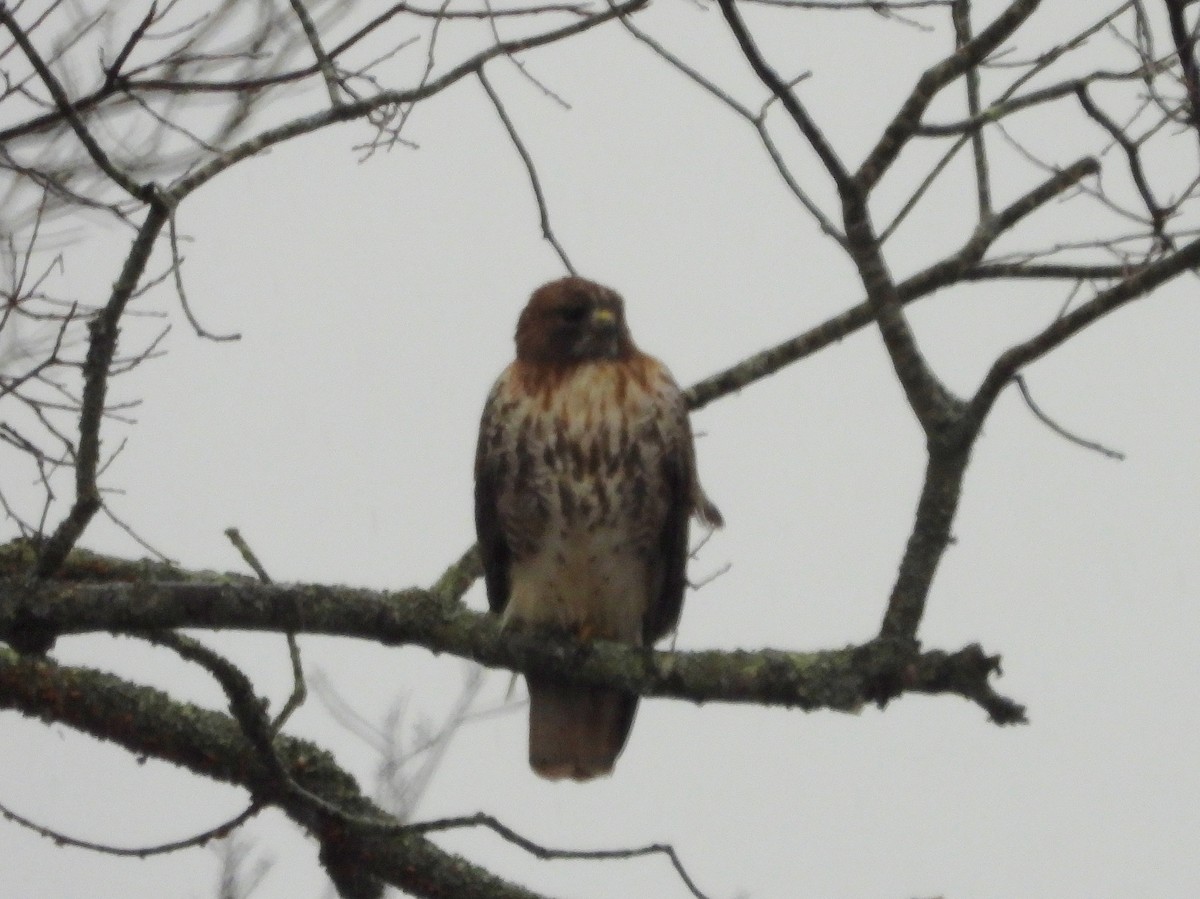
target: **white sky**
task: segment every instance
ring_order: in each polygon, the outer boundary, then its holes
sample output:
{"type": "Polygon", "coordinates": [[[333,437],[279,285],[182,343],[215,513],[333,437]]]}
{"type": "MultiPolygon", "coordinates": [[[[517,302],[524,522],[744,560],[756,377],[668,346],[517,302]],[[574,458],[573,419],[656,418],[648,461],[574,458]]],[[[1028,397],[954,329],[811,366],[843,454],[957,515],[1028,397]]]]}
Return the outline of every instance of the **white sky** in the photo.
{"type": "MultiPolygon", "coordinates": [[[[1036,422],[1012,389],[1001,399],[976,450],[956,528],[920,632],[927,646],[954,649],[976,640],[1005,658],[998,689],[1029,705],[1030,725],[999,730],[976,707],[951,697],[911,698],[856,716],[647,700],[613,779],[583,786],[542,783],[526,767],[523,710],[462,730],[418,813],[421,818],[489,811],[528,837],[559,848],[604,848],[670,841],[710,897],[1026,897],[1200,896],[1200,779],[1195,762],[1200,671],[1200,484],[1196,283],[1189,277],[1094,327],[1027,374],[1038,402],[1067,426],[1129,454],[1121,464],[1066,443],[1036,422]]],[[[409,136],[422,145],[355,163],[366,128],[353,125],[288,144],[225,173],[182,207],[188,294],[209,330],[242,332],[238,344],[195,340],[166,289],[143,303],[171,315],[170,354],[117,381],[117,397],[145,400],[107,483],[125,490],[114,507],[154,544],[189,567],[240,568],[222,530],[236,524],[276,579],[396,588],[428,584],[472,542],[470,473],[478,415],[490,382],[512,355],[511,331],[529,290],[562,271],[540,232],[524,170],[479,87],[471,81],[418,108],[409,136]]],[[[688,384],[856,303],[862,294],[846,260],[786,192],[751,130],[612,26],[526,58],[533,71],[573,105],[564,112],[506,65],[488,68],[538,163],[557,232],[579,270],[623,292],[635,338],[688,384]]],[[[697,414],[701,476],[729,522],[691,568],[694,579],[732,562],[730,571],[687,599],[678,647],[830,649],[869,638],[877,628],[911,520],[923,464],[922,442],[876,335],[867,331],[697,414]]],[[[10,714],[0,728],[0,802],[75,836],[131,846],[182,837],[241,810],[241,793],[10,714]]],[[[780,16],[750,16],[783,74],[814,71],[800,93],[833,142],[853,164],[922,68],[946,48],[946,36],[886,25],[869,14],[802,16],[803,27],[784,30],[780,16]]],[[[215,896],[216,857],[205,849],[139,862],[66,849],[6,824],[0,827],[0,896],[49,898],[215,896]]],[[[1064,289],[1012,284],[946,291],[910,310],[923,349],[952,387],[968,392],[997,352],[1051,320],[1065,297],[1064,289]]],[[[457,660],[357,641],[303,638],[304,659],[372,720],[404,696],[413,717],[445,712],[463,672],[457,660]]],[[[438,842],[547,895],[682,897],[686,892],[663,859],[621,863],[538,862],[484,834],[461,834],[438,842]]],[[[712,10],[665,4],[641,23],[754,106],[761,96],[712,10]]],[[[888,249],[892,272],[903,278],[960,243],[974,211],[968,171],[962,164],[888,249]]],[[[130,640],[64,639],[55,657],[115,670],[220,708],[221,695],[201,674],[130,640]]],[[[323,896],[313,843],[270,814],[246,829],[276,863],[255,898],[323,896]]],[[[60,288],[97,302],[115,277],[126,235],[111,229],[69,258],[60,288]]],[[[221,634],[214,639],[277,701],[289,688],[284,639],[221,634]]],[[[367,784],[376,759],[311,700],[290,730],[323,743],[367,784]]],[[[1064,165],[1100,138],[1043,116],[1043,152],[1064,165]]],[[[1027,57],[1070,27],[1069,4],[1045,3],[1020,46],[1027,57]]],[[[1035,245],[1054,223],[1091,227],[1092,219],[1048,209],[1007,246],[1035,245]]],[[[1025,164],[997,177],[998,203],[1019,195],[1044,177],[1025,164]]],[[[83,542],[128,556],[141,551],[100,521],[83,542]]],[[[831,193],[802,153],[796,173],[823,200],[831,193]]],[[[1196,166],[1194,138],[1154,174],[1196,166]]],[[[481,704],[501,702],[510,676],[491,674],[481,704]]],[[[924,169],[914,163],[885,192],[884,208],[924,169]]],[[[796,146],[782,117],[775,131],[789,151],[796,146]]],[[[1014,157],[995,145],[997,170],[1014,157]]],[[[977,4],[988,20],[1001,4],[977,4]]]]}

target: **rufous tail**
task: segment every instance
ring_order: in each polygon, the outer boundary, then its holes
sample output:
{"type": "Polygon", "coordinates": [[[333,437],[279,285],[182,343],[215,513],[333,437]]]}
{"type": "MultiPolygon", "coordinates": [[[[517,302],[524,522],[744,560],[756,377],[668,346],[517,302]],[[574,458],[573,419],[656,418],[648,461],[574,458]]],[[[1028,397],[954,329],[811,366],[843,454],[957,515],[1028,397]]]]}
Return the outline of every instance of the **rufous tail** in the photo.
{"type": "Polygon", "coordinates": [[[528,677],[530,701],[529,756],[531,768],[540,776],[553,780],[568,778],[580,781],[609,775],[627,740],[637,708],[638,697],[607,688],[584,687],[528,677]]]}

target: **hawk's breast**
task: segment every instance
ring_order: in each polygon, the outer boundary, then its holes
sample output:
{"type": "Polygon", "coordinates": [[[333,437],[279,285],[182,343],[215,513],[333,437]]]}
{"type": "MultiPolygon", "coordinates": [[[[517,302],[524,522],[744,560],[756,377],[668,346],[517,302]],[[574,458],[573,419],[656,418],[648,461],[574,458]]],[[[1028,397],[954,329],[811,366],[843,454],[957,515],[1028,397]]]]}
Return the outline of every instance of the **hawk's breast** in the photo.
{"type": "Polygon", "coordinates": [[[591,362],[563,372],[543,373],[517,362],[504,372],[492,392],[484,437],[487,457],[497,463],[497,509],[505,537],[513,553],[506,619],[559,624],[583,632],[585,636],[612,638],[640,643],[644,612],[661,587],[655,558],[670,499],[664,473],[666,459],[679,452],[678,441],[686,435],[686,410],[677,387],[657,360],[643,356],[630,360],[591,362]]]}

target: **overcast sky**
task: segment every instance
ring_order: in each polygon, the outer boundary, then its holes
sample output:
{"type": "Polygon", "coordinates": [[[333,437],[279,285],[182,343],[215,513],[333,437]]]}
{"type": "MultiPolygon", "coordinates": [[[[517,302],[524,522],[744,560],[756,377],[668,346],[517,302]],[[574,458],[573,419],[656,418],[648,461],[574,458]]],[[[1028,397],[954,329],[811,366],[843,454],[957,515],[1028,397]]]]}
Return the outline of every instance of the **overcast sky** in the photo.
{"type": "MultiPolygon", "coordinates": [[[[708,896],[809,899],[1200,896],[1200,777],[1196,766],[1200,625],[1200,366],[1195,278],[1188,276],[1092,328],[1026,374],[1039,404],[1073,430],[1128,454],[1120,463],[1065,442],[1036,421],[1012,389],[1001,398],[974,455],[952,546],[939,570],[920,635],[927,646],[953,650],[973,641],[1005,657],[1000,691],[1028,705],[1030,724],[1000,730],[977,707],[952,697],[908,698],[855,716],[646,700],[613,778],[584,785],[543,783],[527,769],[523,708],[462,729],[418,812],[419,818],[490,812],[527,837],[558,848],[608,848],[670,841],[708,896]]],[[[223,529],[238,526],[275,579],[394,588],[429,584],[473,541],[471,465],[479,413],[490,383],[511,357],[514,320],[532,288],[564,271],[538,229],[536,208],[520,160],[477,84],[465,82],[416,110],[409,136],[421,145],[355,161],[368,129],[352,125],[286,144],[219,177],[182,206],[188,297],[204,326],[243,337],[225,345],[195,339],[167,289],[143,301],[174,321],[167,354],[114,383],[117,398],[144,400],[107,483],[124,491],[113,506],[153,544],[188,567],[240,569],[223,529]]],[[[580,272],[622,292],[635,339],[687,385],[859,302],[862,290],[844,256],[786,191],[752,130],[613,26],[525,57],[532,70],[572,105],[563,111],[508,65],[489,69],[539,167],[556,232],[580,272]]],[[[924,462],[922,439],[877,336],[867,330],[696,415],[700,476],[728,522],[692,563],[692,579],[730,569],[687,598],[678,648],[838,648],[876,632],[911,522],[924,462]]],[[[8,712],[0,725],[0,802],[74,836],[130,846],[185,837],[241,810],[242,793],[8,712]]],[[[805,14],[788,30],[779,16],[750,17],[781,72],[813,71],[800,93],[834,144],[855,163],[923,68],[948,48],[948,36],[848,14],[805,14]]],[[[0,825],[0,895],[46,899],[215,895],[216,855],[203,849],[142,862],[71,851],[9,824],[0,825]]],[[[943,292],[910,310],[930,362],[956,391],[971,391],[995,354],[1053,319],[1067,290],[1013,283],[943,292]]],[[[372,721],[404,699],[407,726],[445,713],[465,672],[462,661],[359,641],[301,638],[305,663],[372,721]]],[[[549,896],[685,897],[686,891],[663,859],[605,863],[539,862],[485,834],[459,834],[437,842],[549,896]]],[[[903,278],[959,244],[975,210],[966,158],[888,246],[892,273],[903,278]]],[[[755,108],[762,99],[715,12],[681,3],[646,15],[643,24],[755,108]]],[[[176,659],[126,639],[63,639],[55,657],[111,669],[220,709],[218,688],[176,659]]],[[[324,896],[314,844],[270,813],[246,828],[258,856],[275,860],[255,899],[324,896]]],[[[110,228],[68,257],[59,290],[96,303],[113,283],[128,235],[110,228]]],[[[277,701],[290,686],[284,638],[224,634],[213,638],[277,701]]],[[[311,699],[288,728],[330,748],[367,785],[378,759],[311,699]]],[[[1072,27],[1072,3],[1045,3],[1018,44],[1026,58],[1072,27]]],[[[997,202],[1009,201],[1045,177],[996,145],[997,202]]],[[[1062,131],[1050,114],[1029,120],[1049,133],[1040,148],[1065,165],[1098,135],[1062,131]]],[[[97,520],[83,543],[123,555],[142,555],[117,529],[97,520]]],[[[833,194],[808,156],[795,154],[797,176],[824,202],[833,194]]],[[[1050,209],[1006,248],[1037,244],[1064,216],[1050,209]]],[[[510,676],[490,673],[478,706],[503,703],[510,676]]],[[[1159,165],[1195,169],[1195,140],[1159,165]]],[[[923,168],[915,161],[887,196],[901,197],[923,168]]],[[[798,148],[780,119],[776,129],[789,153],[798,148]]],[[[979,2],[981,22],[1001,7],[979,2]]]]}

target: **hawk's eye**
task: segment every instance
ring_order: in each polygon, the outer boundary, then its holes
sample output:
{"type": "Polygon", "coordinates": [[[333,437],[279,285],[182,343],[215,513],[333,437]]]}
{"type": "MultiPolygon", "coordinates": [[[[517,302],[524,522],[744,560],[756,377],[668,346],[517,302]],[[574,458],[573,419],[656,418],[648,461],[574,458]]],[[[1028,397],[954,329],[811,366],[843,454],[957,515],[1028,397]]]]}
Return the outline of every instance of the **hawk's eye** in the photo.
{"type": "Polygon", "coordinates": [[[588,308],[583,305],[571,305],[562,307],[558,310],[561,318],[568,323],[575,324],[581,323],[585,319],[588,314],[588,308]]]}

